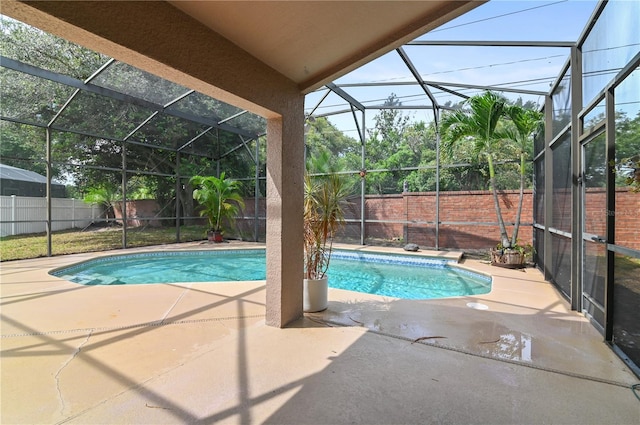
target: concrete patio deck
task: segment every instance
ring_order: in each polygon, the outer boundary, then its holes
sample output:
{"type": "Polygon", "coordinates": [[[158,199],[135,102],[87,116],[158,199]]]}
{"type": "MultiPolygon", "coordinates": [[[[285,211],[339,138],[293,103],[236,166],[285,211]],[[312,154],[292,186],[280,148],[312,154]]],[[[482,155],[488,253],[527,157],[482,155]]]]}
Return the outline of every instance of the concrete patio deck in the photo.
{"type": "MultiPolygon", "coordinates": [[[[1,423],[6,424],[59,423],[160,424],[171,423],[382,424],[474,423],[507,424],[640,424],[640,402],[630,387],[640,381],[605,344],[602,337],[580,313],[570,311],[567,303],[536,269],[510,270],[495,268],[478,261],[463,261],[465,266],[494,276],[491,294],[438,300],[409,301],[331,289],[327,311],[308,315],[285,330],[264,326],[265,282],[112,286],[82,286],[48,275],[53,268],[104,255],[120,253],[116,251],[1,263],[1,423]]],[[[200,244],[183,244],[124,251],[128,253],[141,251],[210,248],[200,244]]],[[[223,247],[256,246],[233,242],[223,247]]]]}

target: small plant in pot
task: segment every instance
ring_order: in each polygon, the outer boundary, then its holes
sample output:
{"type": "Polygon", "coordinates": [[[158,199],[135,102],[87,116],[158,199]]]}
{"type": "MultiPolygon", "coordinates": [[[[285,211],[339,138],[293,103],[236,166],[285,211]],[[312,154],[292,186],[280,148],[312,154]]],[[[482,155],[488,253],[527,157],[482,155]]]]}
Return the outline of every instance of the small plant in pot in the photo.
{"type": "Polygon", "coordinates": [[[328,154],[322,154],[313,160],[308,162],[304,180],[304,250],[303,311],[308,312],[322,311],[328,307],[328,278],[326,274],[330,263],[334,232],[344,223],[344,213],[342,205],[351,191],[344,175],[331,173],[329,158],[328,154]],[[312,174],[310,170],[314,171],[318,174],[312,174]]]}
{"type": "Polygon", "coordinates": [[[206,217],[208,222],[208,228],[207,235],[209,241],[218,242],[223,242],[223,222],[232,223],[240,210],[245,204],[240,192],[240,182],[226,177],[223,171],[219,177],[211,176],[194,176],[190,179],[190,183],[194,186],[193,197],[200,205],[200,216],[206,217]]]}
{"type": "Polygon", "coordinates": [[[498,243],[495,249],[491,251],[491,259],[492,265],[495,265],[507,268],[518,268],[525,264],[527,259],[532,256],[534,249],[531,244],[523,244],[518,240],[515,245],[511,245],[509,248],[505,248],[501,243],[498,243]]]}

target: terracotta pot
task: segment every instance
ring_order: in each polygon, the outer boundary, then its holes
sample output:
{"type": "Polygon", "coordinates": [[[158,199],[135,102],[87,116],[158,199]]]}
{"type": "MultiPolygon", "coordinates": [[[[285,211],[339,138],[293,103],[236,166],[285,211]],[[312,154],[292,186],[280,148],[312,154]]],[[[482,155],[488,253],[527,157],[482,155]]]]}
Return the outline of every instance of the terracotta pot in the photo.
{"type": "Polygon", "coordinates": [[[221,232],[217,231],[208,231],[207,235],[209,243],[210,242],[220,243],[224,240],[221,232]]]}

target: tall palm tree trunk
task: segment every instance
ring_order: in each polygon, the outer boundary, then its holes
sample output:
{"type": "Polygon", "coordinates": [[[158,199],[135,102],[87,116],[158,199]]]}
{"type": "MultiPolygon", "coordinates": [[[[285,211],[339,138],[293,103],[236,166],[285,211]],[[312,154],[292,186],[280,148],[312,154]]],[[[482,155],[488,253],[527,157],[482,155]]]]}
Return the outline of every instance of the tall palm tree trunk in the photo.
{"type": "Polygon", "coordinates": [[[489,174],[490,178],[489,180],[493,196],[495,208],[499,226],[500,232],[501,243],[504,248],[510,248],[511,246],[502,215],[501,209],[496,186],[495,179],[495,174],[493,162],[493,159],[491,155],[487,155],[488,162],[489,168],[489,174]]]}
{"type": "Polygon", "coordinates": [[[523,204],[524,193],[525,173],[525,157],[524,153],[520,153],[520,186],[518,206],[516,214],[514,229],[512,235],[511,242],[511,246],[516,246],[519,229],[522,210],[523,204]]]}

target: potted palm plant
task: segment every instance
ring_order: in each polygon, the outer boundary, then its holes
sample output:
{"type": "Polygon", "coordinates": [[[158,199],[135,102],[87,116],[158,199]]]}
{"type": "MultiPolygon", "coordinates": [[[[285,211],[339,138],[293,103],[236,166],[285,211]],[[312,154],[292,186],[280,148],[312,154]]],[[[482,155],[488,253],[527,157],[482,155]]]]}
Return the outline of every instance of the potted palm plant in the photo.
{"type": "Polygon", "coordinates": [[[223,171],[219,177],[211,176],[194,176],[190,179],[190,183],[194,186],[193,197],[200,205],[200,216],[206,217],[208,222],[208,228],[207,235],[209,241],[218,242],[223,242],[223,230],[222,226],[225,221],[232,223],[240,209],[244,207],[244,201],[240,193],[240,182],[226,177],[223,171]]]}
{"type": "Polygon", "coordinates": [[[308,312],[322,311],[328,307],[328,276],[326,275],[331,257],[332,244],[335,231],[344,223],[343,203],[349,194],[350,188],[344,175],[332,173],[328,154],[325,153],[308,162],[304,180],[304,266],[303,295],[303,311],[308,312]],[[311,170],[317,173],[312,175],[311,170]]]}
{"type": "Polygon", "coordinates": [[[444,116],[442,122],[442,130],[445,135],[444,142],[445,149],[452,151],[462,142],[471,143],[473,147],[473,154],[486,160],[489,173],[489,184],[493,197],[496,214],[500,231],[500,240],[496,250],[492,250],[492,264],[510,267],[523,266],[527,252],[531,250],[530,245],[521,245],[518,240],[518,235],[524,194],[526,157],[535,134],[542,124],[542,113],[513,105],[508,105],[505,99],[492,92],[486,92],[470,98],[464,103],[469,109],[455,111],[444,116]],[[516,152],[519,160],[520,184],[519,201],[512,235],[509,237],[502,214],[496,183],[495,163],[498,152],[516,152]]]}

